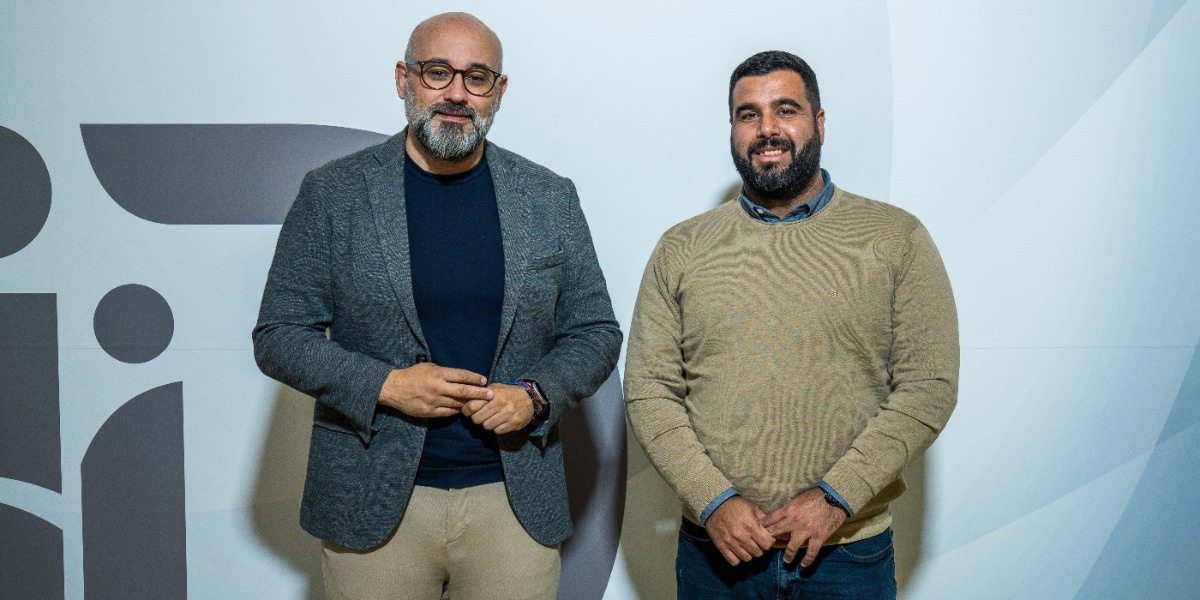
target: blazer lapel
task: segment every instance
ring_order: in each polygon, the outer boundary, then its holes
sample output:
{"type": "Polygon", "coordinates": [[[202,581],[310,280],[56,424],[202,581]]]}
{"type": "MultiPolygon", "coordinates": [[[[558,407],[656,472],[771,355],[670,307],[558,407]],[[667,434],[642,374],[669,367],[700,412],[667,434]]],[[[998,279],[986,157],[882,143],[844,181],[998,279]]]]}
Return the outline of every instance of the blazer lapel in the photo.
{"type": "Polygon", "coordinates": [[[404,190],[404,147],[407,129],[392,138],[376,150],[375,155],[378,165],[364,173],[381,250],[393,289],[406,322],[421,347],[428,352],[428,346],[422,333],[413,295],[404,190]]]}
{"type": "Polygon", "coordinates": [[[527,224],[533,213],[532,200],[523,188],[521,180],[499,147],[489,143],[486,155],[493,180],[504,251],[504,290],[500,326],[498,334],[496,355],[491,366],[494,372],[515,318],[515,313],[522,297],[525,280],[524,274],[530,262],[533,245],[527,230],[527,224]]]}

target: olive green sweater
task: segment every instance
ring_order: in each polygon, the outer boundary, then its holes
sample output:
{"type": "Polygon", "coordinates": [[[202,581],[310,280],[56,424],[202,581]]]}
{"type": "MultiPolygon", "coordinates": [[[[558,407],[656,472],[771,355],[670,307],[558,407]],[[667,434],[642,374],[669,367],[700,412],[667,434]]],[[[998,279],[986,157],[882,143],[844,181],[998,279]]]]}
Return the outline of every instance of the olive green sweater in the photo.
{"type": "Polygon", "coordinates": [[[892,523],[887,505],[906,489],[900,473],[930,445],[946,423],[956,402],[959,355],[956,312],[946,272],[929,234],[916,218],[901,209],[837,189],[828,206],[808,219],[772,224],[751,218],[735,200],[679,224],[663,234],[646,267],[635,308],[627,354],[625,393],[630,424],[654,466],[682,500],[685,515],[697,523],[704,508],[730,486],[769,513],[823,479],[843,497],[855,514],[827,543],[853,542],[882,532],[892,523]]]}

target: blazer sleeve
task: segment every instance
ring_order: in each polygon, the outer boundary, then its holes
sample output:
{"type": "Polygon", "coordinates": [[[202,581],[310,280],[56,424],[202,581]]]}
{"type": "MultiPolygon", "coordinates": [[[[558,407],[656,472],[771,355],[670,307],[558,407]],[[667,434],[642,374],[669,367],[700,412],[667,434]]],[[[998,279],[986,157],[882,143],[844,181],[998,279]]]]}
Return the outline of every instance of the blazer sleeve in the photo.
{"type": "Polygon", "coordinates": [[[561,237],[564,253],[564,278],[554,315],[554,346],[520,377],[538,382],[551,408],[546,420],[529,434],[533,436],[544,435],[567,412],[600,387],[615,367],[622,339],[621,331],[614,315],[604,276],[600,268],[590,232],[573,183],[566,179],[568,197],[563,229],[561,237]]]}
{"type": "Polygon", "coordinates": [[[263,373],[316,399],[318,403],[340,414],[364,443],[370,440],[371,428],[379,393],[393,365],[362,353],[349,350],[327,337],[334,311],[331,272],[332,223],[325,202],[346,191],[327,183],[313,171],[304,178],[299,194],[282,226],[262,299],[258,321],[252,335],[256,362],[263,373]]]}

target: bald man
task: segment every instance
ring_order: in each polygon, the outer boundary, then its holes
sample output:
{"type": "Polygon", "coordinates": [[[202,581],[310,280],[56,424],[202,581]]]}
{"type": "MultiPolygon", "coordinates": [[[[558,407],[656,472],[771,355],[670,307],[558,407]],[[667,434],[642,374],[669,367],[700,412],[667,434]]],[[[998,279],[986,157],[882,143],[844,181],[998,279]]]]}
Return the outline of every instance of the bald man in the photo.
{"type": "Polygon", "coordinates": [[[479,20],[461,12],[433,16],[417,26],[395,71],[397,91],[404,102],[409,127],[387,141],[309,172],[282,228],[254,333],[256,360],[266,374],[317,399],[300,525],[322,540],[325,587],[329,599],[439,598],[446,589],[454,599],[555,598],[559,571],[559,544],[572,532],[557,425],[565,413],[595,391],[613,370],[622,338],[573,183],[484,139],[507,87],[499,38],[479,20]]]}

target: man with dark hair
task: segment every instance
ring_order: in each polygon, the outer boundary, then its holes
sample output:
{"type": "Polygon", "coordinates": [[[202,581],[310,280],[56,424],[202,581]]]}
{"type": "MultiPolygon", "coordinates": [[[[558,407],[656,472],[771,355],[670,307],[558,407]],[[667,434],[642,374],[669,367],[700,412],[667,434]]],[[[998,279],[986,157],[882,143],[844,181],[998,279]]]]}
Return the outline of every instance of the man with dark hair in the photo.
{"type": "Polygon", "coordinates": [[[558,545],[572,532],[557,425],[565,413],[598,389],[614,368],[622,339],[576,192],[571,181],[484,140],[507,86],[499,38],[479,20],[464,13],[446,13],[424,21],[413,30],[404,59],[395,66],[396,91],[404,101],[409,127],[386,142],[310,171],[281,230],[254,335],[256,359],[263,372],[317,399],[301,517],[302,527],[322,540],[326,594],[329,599],[441,598],[445,590],[455,599],[555,598],[560,567],[558,545]]]}
{"type": "Polygon", "coordinates": [[[741,197],[673,227],[662,236],[647,265],[636,304],[627,355],[625,391],[630,424],[652,462],[684,504],[676,567],[679,598],[895,598],[896,586],[888,505],[906,489],[901,472],[935,440],[956,404],[959,351],[955,307],[945,270],[927,230],[909,212],[840,190],[819,165],[825,118],[812,68],[787,52],[762,52],[739,64],[730,80],[731,152],[743,184],[741,197]]]}

